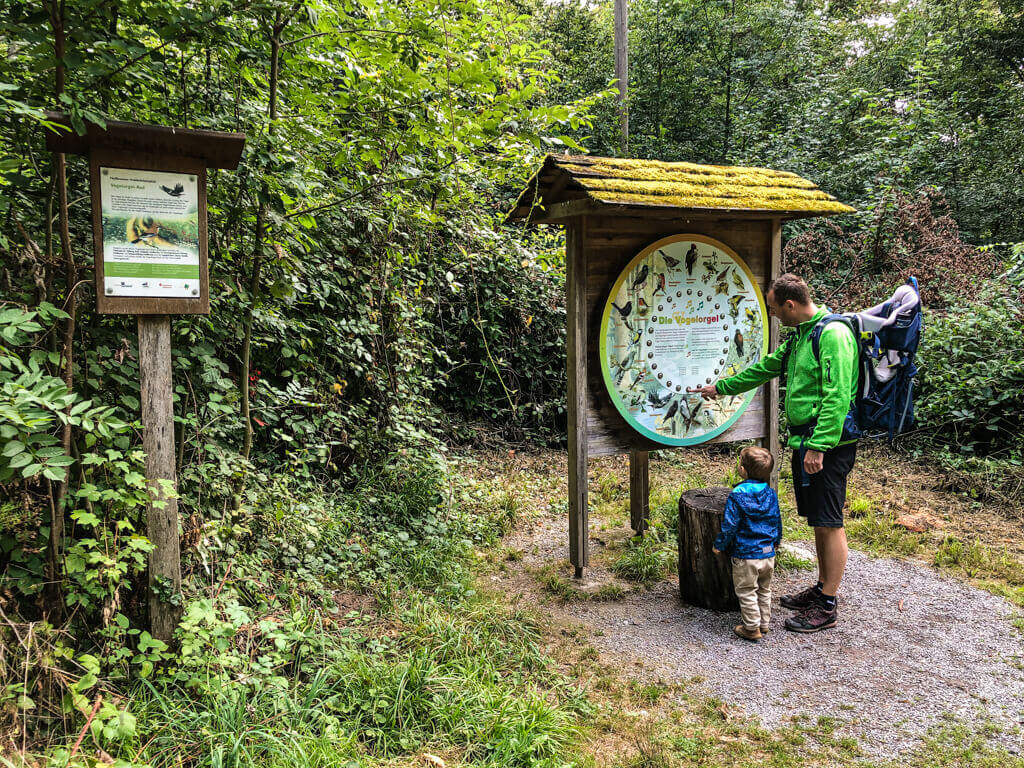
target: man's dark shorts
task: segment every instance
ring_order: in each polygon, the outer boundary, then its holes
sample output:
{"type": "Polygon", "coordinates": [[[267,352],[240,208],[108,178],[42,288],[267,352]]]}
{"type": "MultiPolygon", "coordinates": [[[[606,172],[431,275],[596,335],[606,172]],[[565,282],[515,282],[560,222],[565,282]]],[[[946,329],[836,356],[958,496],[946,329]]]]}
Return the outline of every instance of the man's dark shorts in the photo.
{"type": "Polygon", "coordinates": [[[792,461],[792,474],[798,514],[807,518],[808,525],[815,527],[843,528],[843,511],[845,503],[847,486],[847,478],[854,465],[857,447],[855,442],[847,445],[839,446],[824,453],[822,471],[806,476],[809,481],[809,486],[802,486],[803,474],[799,451],[794,451],[792,461]]]}

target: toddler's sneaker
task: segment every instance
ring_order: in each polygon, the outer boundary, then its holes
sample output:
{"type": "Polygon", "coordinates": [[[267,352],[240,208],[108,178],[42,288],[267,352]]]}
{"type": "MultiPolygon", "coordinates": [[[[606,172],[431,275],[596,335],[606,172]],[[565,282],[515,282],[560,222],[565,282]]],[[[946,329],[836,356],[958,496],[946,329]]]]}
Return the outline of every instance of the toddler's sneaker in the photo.
{"type": "Polygon", "coordinates": [[[734,633],[739,637],[745,640],[755,642],[761,639],[762,633],[756,629],[752,631],[747,630],[742,624],[734,626],[734,633]]]}

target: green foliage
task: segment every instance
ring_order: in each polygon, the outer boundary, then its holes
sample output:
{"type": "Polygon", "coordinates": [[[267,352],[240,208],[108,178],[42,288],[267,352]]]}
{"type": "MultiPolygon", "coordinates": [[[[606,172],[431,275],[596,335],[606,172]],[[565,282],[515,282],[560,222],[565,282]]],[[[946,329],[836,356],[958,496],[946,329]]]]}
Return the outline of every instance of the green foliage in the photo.
{"type": "Polygon", "coordinates": [[[814,561],[801,557],[784,546],[777,549],[775,557],[775,567],[777,573],[782,574],[792,571],[809,570],[817,566],[814,561]]]}
{"type": "Polygon", "coordinates": [[[674,569],[677,557],[674,542],[667,537],[661,537],[653,526],[641,537],[637,537],[629,541],[624,552],[616,559],[612,566],[613,572],[620,577],[645,584],[649,584],[664,578],[674,569]]]}
{"type": "Polygon", "coordinates": [[[921,389],[916,411],[919,421],[932,435],[962,452],[983,455],[991,452],[1021,451],[1020,437],[1024,422],[1024,335],[1019,319],[1016,294],[995,283],[980,285],[973,301],[960,303],[943,313],[933,313],[927,317],[927,340],[920,351],[921,389]]]}
{"type": "Polygon", "coordinates": [[[490,423],[506,438],[519,439],[532,433],[550,441],[563,433],[565,422],[565,367],[561,360],[565,344],[564,269],[560,258],[561,238],[533,238],[537,251],[495,235],[480,233],[476,252],[468,252],[444,274],[445,286],[438,298],[437,344],[450,369],[439,391],[445,410],[490,423]]]}

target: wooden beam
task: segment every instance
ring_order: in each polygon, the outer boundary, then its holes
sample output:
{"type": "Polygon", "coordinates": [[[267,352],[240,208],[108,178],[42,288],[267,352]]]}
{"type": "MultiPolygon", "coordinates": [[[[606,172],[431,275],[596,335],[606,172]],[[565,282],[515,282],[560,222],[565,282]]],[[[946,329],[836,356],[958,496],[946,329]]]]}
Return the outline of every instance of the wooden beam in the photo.
{"type": "Polygon", "coordinates": [[[143,431],[142,441],[149,498],[147,506],[147,535],[154,548],[149,555],[149,601],[151,632],[154,638],[169,642],[181,616],[178,601],[170,602],[170,598],[180,593],[181,583],[178,513],[177,509],[170,326],[170,316],[138,316],[140,382],[143,431]]]}
{"type": "Polygon", "coordinates": [[[86,123],[86,134],[79,136],[72,127],[70,117],[64,113],[47,112],[47,119],[64,126],[66,130],[58,132],[46,131],[46,143],[48,151],[78,154],[87,154],[96,149],[104,149],[112,152],[133,155],[140,153],[162,154],[177,157],[198,158],[207,167],[232,170],[238,167],[246,138],[246,134],[114,121],[107,121],[103,128],[93,123],[86,123]]]}
{"type": "Polygon", "coordinates": [[[587,217],[581,216],[568,223],[566,238],[566,279],[568,444],[569,544],[570,560],[575,567],[576,578],[582,577],[583,568],[589,565],[588,527],[587,410],[587,340],[588,331],[586,303],[587,268],[585,248],[587,217]]]}
{"type": "Polygon", "coordinates": [[[649,518],[649,451],[632,449],[630,453],[629,467],[630,485],[630,512],[631,526],[636,535],[642,535],[648,527],[649,518]]]}
{"type": "MultiPolygon", "coordinates": [[[[771,480],[772,487],[777,489],[778,485],[781,456],[781,445],[779,431],[779,381],[776,377],[765,385],[765,409],[764,407],[766,436],[762,441],[762,445],[770,451],[775,458],[775,466],[771,480]]],[[[770,224],[769,241],[768,277],[771,281],[779,276],[781,269],[781,250],[782,222],[780,218],[774,218],[770,224]]],[[[769,322],[769,350],[773,351],[779,346],[780,326],[778,318],[772,317],[769,322]]]]}
{"type": "Polygon", "coordinates": [[[531,223],[541,223],[555,221],[563,221],[569,218],[581,216],[591,213],[595,210],[595,203],[589,197],[556,203],[544,207],[543,211],[529,218],[531,223]]]}

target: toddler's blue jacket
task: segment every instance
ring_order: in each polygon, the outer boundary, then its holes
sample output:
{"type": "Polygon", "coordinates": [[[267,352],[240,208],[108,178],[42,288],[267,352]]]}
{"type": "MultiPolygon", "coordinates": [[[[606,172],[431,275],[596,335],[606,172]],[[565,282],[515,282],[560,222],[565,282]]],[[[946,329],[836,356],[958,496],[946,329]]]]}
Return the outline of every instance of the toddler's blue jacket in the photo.
{"type": "Polygon", "coordinates": [[[782,538],[782,525],[777,494],[766,482],[746,480],[735,487],[726,502],[723,524],[721,531],[715,542],[715,548],[739,559],[765,559],[773,556],[782,538]]]}

